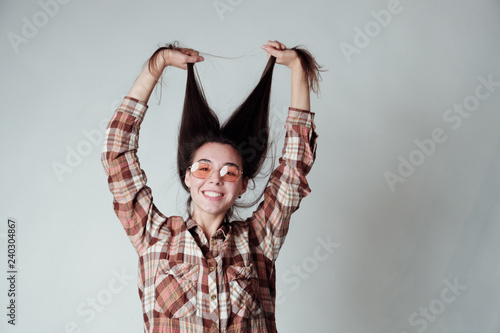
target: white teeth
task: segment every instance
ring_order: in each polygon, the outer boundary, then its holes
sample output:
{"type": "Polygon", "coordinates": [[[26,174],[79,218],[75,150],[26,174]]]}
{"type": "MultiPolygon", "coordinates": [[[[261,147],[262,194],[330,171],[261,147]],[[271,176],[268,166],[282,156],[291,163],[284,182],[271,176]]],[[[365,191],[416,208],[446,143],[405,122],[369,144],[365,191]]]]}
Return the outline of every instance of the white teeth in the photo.
{"type": "Polygon", "coordinates": [[[204,194],[210,197],[218,197],[223,195],[220,193],[213,192],[209,191],[205,191],[204,194]]]}

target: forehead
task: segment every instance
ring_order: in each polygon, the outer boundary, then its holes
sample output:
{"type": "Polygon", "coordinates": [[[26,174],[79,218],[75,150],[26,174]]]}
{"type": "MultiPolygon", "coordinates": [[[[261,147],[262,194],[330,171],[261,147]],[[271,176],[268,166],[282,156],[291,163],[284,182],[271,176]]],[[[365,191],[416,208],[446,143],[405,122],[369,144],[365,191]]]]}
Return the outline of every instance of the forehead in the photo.
{"type": "Polygon", "coordinates": [[[213,142],[209,142],[201,146],[195,153],[193,160],[194,163],[202,159],[210,160],[214,164],[218,164],[223,165],[227,163],[235,164],[242,167],[242,159],[240,154],[235,148],[228,144],[217,143],[213,142]]]}

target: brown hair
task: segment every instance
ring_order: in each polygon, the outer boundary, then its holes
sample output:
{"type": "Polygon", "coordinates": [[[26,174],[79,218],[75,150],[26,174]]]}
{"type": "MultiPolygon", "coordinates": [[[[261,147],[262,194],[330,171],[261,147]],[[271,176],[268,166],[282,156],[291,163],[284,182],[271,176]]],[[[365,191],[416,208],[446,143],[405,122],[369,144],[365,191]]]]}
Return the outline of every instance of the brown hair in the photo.
{"type": "MultiPolygon", "coordinates": [[[[269,106],[271,90],[273,69],[277,59],[271,55],[259,81],[247,98],[236,109],[226,122],[221,125],[217,116],[208,104],[194,65],[190,62],[187,67],[187,78],[184,105],[178,136],[177,167],[179,178],[184,189],[189,192],[188,188],[184,181],[187,168],[192,164],[195,153],[202,145],[208,142],[213,142],[231,145],[239,152],[242,158],[244,176],[250,180],[254,180],[261,170],[269,148],[269,106]]],[[[309,86],[314,92],[318,92],[319,73],[320,67],[308,51],[299,47],[294,47],[308,78],[309,86]]],[[[233,217],[234,207],[250,207],[259,202],[263,192],[255,200],[247,203],[237,202],[227,211],[225,218],[227,222],[233,217]]],[[[150,59],[149,66],[155,66],[155,59],[163,49],[174,49],[179,45],[175,42],[158,49],[150,59]]],[[[188,197],[187,204],[188,214],[191,209],[191,196],[188,197]]]]}

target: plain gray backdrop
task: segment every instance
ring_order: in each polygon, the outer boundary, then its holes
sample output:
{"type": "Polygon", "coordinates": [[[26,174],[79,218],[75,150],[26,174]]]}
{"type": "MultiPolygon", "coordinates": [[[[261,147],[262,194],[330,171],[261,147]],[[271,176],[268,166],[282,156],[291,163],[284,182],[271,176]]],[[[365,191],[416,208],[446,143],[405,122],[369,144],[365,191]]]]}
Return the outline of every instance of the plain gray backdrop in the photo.
{"type": "MultiPolygon", "coordinates": [[[[266,63],[266,54],[260,47],[271,38],[290,46],[305,44],[325,68],[320,97],[312,95],[311,108],[316,114],[318,141],[317,161],[308,177],[312,191],[292,218],[291,228],[277,263],[277,326],[280,332],[489,333],[500,332],[500,195],[500,66],[500,2],[496,0],[307,1],[215,0],[177,1],[134,1],[29,0],[0,2],[1,106],[0,132],[2,145],[0,212],[0,276],[7,276],[7,219],[17,219],[17,247],[16,326],[7,324],[7,278],[0,278],[0,332],[142,332],[142,312],[136,284],[137,257],[112,209],[112,197],[100,162],[103,128],[141,70],[143,64],[159,44],[178,40],[185,46],[232,59],[208,57],[197,67],[210,104],[224,118],[250,93],[266,63]]],[[[158,207],[167,215],[183,215],[185,198],[175,172],[176,136],[184,96],[185,71],[167,68],[164,87],[153,94],[141,131],[139,156],[158,207]]],[[[290,98],[290,70],[278,65],[275,70],[271,104],[273,129],[280,136],[290,98]]]]}

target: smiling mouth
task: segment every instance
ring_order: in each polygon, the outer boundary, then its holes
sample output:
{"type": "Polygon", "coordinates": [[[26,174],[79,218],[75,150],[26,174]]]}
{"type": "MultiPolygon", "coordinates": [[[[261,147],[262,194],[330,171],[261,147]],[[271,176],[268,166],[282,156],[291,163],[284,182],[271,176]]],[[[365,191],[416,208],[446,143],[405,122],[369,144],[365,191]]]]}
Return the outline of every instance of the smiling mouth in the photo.
{"type": "Polygon", "coordinates": [[[212,198],[221,197],[224,195],[221,193],[210,191],[203,191],[203,194],[209,197],[214,197],[212,198]]]}

